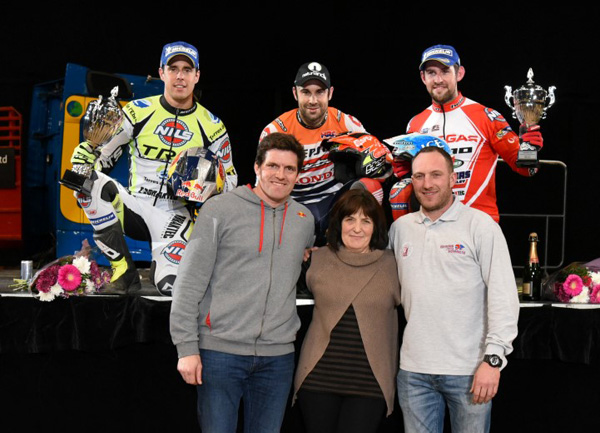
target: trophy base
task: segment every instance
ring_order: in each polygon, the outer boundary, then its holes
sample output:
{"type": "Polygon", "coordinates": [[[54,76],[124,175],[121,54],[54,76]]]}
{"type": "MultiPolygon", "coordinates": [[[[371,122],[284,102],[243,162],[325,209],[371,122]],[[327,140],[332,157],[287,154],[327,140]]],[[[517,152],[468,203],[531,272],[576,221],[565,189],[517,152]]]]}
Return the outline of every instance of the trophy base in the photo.
{"type": "Polygon", "coordinates": [[[537,167],[538,163],[537,150],[519,150],[518,155],[516,162],[516,167],[537,167]]]}
{"type": "Polygon", "coordinates": [[[67,169],[59,183],[70,189],[84,194],[90,197],[93,184],[93,180],[87,177],[67,169]]]}

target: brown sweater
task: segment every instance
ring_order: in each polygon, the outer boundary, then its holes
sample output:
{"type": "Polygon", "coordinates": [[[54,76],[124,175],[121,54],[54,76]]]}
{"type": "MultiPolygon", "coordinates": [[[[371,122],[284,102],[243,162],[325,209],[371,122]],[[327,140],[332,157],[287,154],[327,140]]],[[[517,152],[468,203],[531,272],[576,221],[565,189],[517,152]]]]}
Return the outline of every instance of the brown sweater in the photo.
{"type": "Polygon", "coordinates": [[[328,346],[331,332],[349,307],[353,306],[369,363],[386,401],[389,416],[393,409],[395,386],[395,378],[398,368],[398,323],[396,307],[400,304],[400,290],[396,262],[391,250],[378,250],[363,254],[350,252],[343,248],[336,252],[327,247],[323,247],[313,253],[310,267],[307,274],[307,284],[316,299],[312,320],[303,343],[295,379],[295,394],[299,390],[304,380],[320,359],[328,346]]]}

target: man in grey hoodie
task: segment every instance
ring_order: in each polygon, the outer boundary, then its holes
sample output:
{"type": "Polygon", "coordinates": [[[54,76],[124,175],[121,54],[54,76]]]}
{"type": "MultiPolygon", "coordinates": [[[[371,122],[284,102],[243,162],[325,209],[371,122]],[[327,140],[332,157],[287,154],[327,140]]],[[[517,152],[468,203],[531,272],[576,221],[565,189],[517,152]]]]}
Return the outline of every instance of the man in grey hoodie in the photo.
{"type": "Polygon", "coordinates": [[[255,187],[244,186],[210,199],[201,208],[185,255],[180,265],[173,296],[170,327],[172,339],[177,348],[179,358],[178,370],[187,383],[197,385],[199,422],[203,432],[217,433],[235,431],[240,400],[244,401],[245,432],[280,432],[294,369],[294,341],[300,322],[296,312],[296,285],[300,272],[304,252],[313,242],[314,220],[309,210],[289,197],[305,158],[302,146],[291,134],[275,133],[263,139],[258,148],[254,168],[258,181],[255,187]]]}

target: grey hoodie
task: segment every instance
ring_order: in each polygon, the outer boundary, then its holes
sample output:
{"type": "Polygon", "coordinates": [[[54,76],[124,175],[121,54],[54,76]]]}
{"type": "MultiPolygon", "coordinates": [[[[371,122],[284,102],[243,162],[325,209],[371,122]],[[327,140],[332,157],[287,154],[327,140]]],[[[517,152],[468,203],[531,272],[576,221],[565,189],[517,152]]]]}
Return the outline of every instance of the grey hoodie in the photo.
{"type": "Polygon", "coordinates": [[[180,265],[173,293],[170,321],[171,336],[180,357],[199,353],[199,348],[241,355],[276,356],[293,352],[295,335],[301,324],[296,312],[296,283],[300,273],[304,249],[313,245],[314,219],[309,210],[290,198],[285,204],[274,209],[264,202],[247,186],[242,186],[228,193],[211,198],[202,206],[180,265]]]}

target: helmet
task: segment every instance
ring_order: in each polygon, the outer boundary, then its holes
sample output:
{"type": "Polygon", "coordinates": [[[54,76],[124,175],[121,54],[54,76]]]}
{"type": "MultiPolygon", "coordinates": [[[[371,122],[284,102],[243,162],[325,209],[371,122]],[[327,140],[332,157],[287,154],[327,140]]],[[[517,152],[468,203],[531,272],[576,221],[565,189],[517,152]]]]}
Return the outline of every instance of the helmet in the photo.
{"type": "Polygon", "coordinates": [[[444,149],[448,154],[452,156],[452,152],[444,139],[429,135],[425,135],[417,133],[396,136],[382,141],[392,149],[391,152],[395,160],[401,160],[410,161],[425,147],[435,146],[444,149]]]}
{"type": "Polygon", "coordinates": [[[329,158],[334,164],[335,180],[345,183],[351,180],[364,177],[371,178],[384,178],[391,174],[391,168],[392,156],[390,151],[374,136],[367,133],[358,132],[356,133],[344,133],[322,141],[322,147],[329,151],[329,158]]]}
{"type": "Polygon", "coordinates": [[[176,197],[181,197],[187,200],[203,203],[211,196],[222,192],[224,187],[225,173],[224,168],[220,161],[211,151],[201,147],[192,147],[178,154],[169,165],[167,174],[168,176],[168,184],[176,197]]]}

